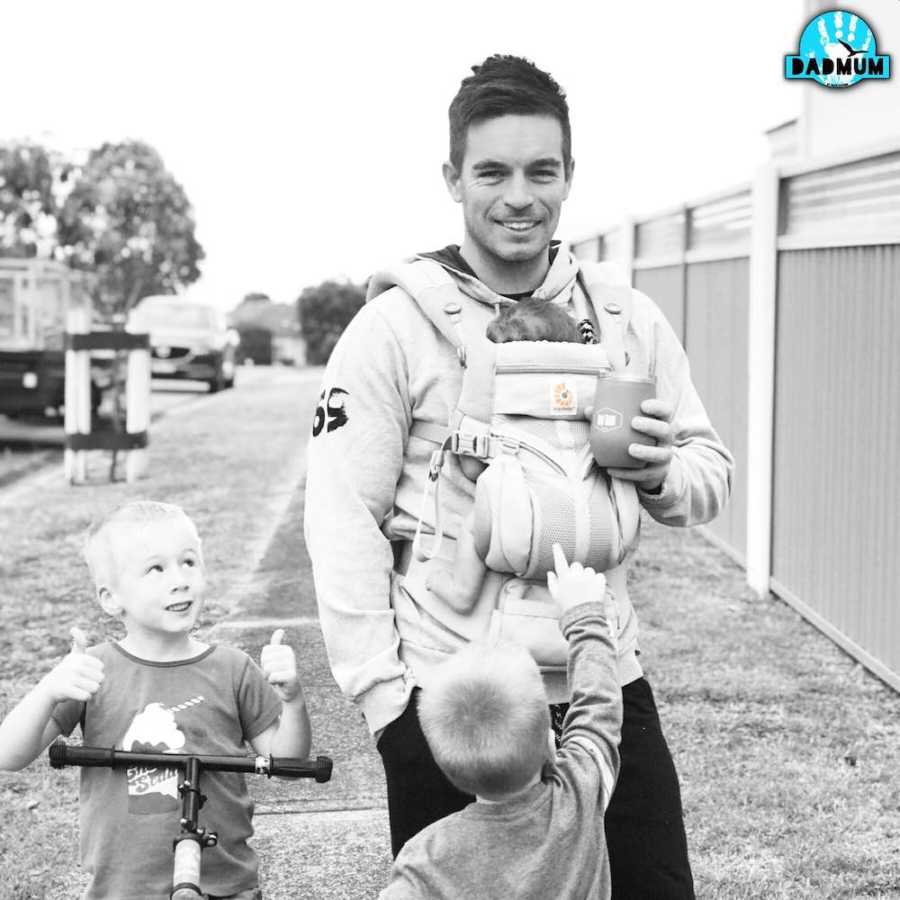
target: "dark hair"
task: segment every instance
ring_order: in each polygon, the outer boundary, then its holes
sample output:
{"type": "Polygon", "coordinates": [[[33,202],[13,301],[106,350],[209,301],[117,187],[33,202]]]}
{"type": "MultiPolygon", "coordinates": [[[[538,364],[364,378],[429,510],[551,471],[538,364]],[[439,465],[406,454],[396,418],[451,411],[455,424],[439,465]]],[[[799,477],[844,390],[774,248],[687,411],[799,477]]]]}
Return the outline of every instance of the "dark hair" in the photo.
{"type": "Polygon", "coordinates": [[[575,320],[562,308],[547,300],[528,297],[502,307],[486,328],[486,335],[493,343],[502,343],[514,341],[582,342],[582,337],[575,320]]]}
{"type": "Polygon", "coordinates": [[[457,171],[461,171],[469,126],[478,122],[510,114],[548,115],[558,120],[562,130],[562,152],[566,176],[571,172],[571,134],[568,106],[565,93],[552,76],[535,66],[531,61],[521,57],[497,54],[472,67],[473,74],[462,81],[460,87],[449,108],[450,140],[450,161],[457,171]]]}

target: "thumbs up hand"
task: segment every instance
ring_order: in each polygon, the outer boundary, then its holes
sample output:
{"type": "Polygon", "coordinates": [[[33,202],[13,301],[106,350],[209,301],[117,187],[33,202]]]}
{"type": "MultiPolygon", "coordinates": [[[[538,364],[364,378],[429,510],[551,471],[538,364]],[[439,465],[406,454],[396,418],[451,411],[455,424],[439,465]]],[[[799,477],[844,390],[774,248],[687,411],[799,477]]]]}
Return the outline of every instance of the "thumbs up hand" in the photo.
{"type": "Polygon", "coordinates": [[[268,681],[272,685],[282,702],[289,703],[298,697],[302,697],[302,692],[298,676],[294,651],[289,645],[282,643],[285,633],[283,627],[274,631],[269,644],[263,647],[260,662],[262,670],[268,681]]]}
{"type": "Polygon", "coordinates": [[[76,626],[74,626],[69,630],[72,638],[72,653],[86,653],[88,646],[88,640],[84,631],[76,626]]]}
{"type": "Polygon", "coordinates": [[[54,703],[66,700],[89,701],[98,689],[104,678],[104,669],[102,661],[87,653],[88,640],[81,628],[73,627],[71,631],[72,639],[72,650],[40,681],[40,687],[54,703]]]}

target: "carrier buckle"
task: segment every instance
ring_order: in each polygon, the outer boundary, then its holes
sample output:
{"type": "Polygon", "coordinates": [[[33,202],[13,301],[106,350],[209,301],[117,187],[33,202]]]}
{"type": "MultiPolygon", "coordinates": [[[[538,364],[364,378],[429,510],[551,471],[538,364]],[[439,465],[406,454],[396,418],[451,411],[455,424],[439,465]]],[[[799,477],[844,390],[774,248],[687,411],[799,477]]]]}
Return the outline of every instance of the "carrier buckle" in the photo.
{"type": "Polygon", "coordinates": [[[482,434],[463,434],[456,431],[451,437],[450,449],[454,454],[472,456],[482,459],[487,459],[490,455],[490,439],[488,435],[482,434]]]}

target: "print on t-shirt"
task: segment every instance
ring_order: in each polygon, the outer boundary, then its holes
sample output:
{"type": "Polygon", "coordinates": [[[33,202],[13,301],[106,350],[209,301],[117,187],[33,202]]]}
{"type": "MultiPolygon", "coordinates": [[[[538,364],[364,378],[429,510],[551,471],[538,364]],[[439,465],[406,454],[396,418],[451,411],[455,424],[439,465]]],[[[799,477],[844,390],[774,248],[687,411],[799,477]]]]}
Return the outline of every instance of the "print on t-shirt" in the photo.
{"type": "MultiPolygon", "coordinates": [[[[197,696],[172,708],[156,702],[147,704],[143,710],[135,715],[121,742],[121,749],[133,752],[164,753],[181,751],[185,743],[185,735],[179,728],[174,714],[205,701],[202,696],[197,696]]],[[[128,788],[129,812],[133,814],[149,814],[176,810],[179,805],[179,769],[166,767],[133,767],[126,770],[128,788]]]]}

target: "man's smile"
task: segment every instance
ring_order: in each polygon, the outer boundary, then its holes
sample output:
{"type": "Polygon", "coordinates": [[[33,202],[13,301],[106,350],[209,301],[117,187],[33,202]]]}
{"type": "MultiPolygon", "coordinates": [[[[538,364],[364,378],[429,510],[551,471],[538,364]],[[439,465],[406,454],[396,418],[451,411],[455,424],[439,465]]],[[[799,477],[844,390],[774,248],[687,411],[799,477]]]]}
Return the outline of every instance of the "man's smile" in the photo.
{"type": "Polygon", "coordinates": [[[520,233],[526,232],[534,228],[539,224],[538,220],[532,219],[523,220],[518,218],[517,220],[495,220],[499,224],[508,229],[515,232],[520,233]]]}

